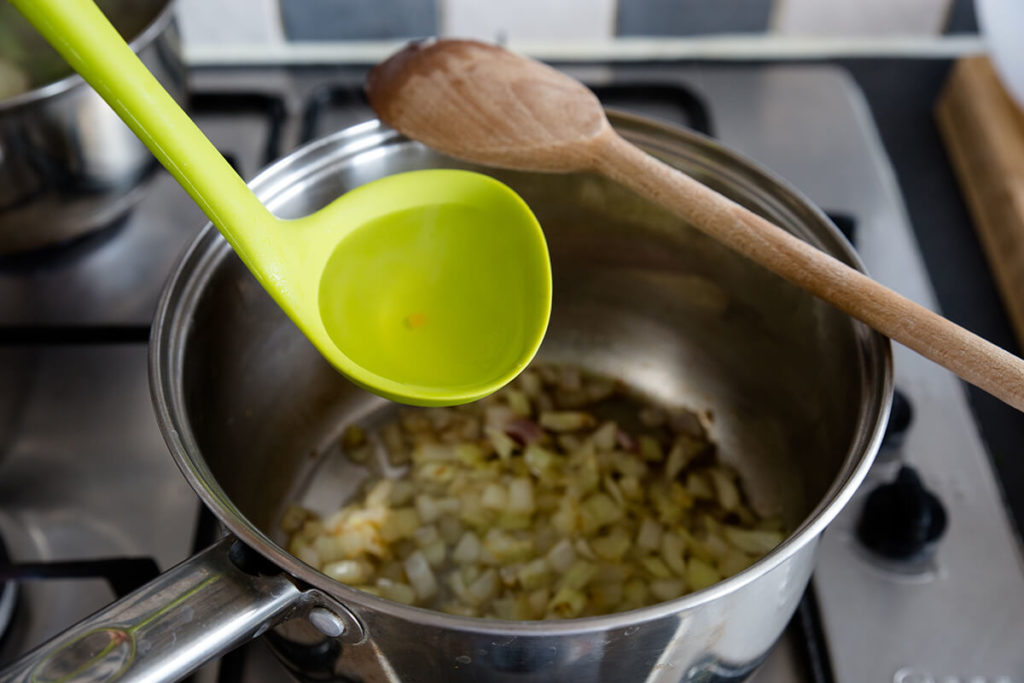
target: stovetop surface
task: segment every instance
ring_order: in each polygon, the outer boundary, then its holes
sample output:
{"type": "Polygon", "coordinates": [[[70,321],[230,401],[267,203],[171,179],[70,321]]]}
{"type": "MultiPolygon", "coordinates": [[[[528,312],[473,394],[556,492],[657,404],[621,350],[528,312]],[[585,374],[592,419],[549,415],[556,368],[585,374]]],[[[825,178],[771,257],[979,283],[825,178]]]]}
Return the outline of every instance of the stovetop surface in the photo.
{"type": "MultiPolygon", "coordinates": [[[[0,532],[16,562],[150,556],[165,570],[194,550],[200,506],[165,450],[148,397],[145,341],[160,290],[184,249],[206,222],[199,211],[166,174],[160,172],[139,208],[123,223],[59,249],[0,261],[0,532]]],[[[857,498],[824,535],[812,585],[817,604],[810,603],[752,680],[758,681],[1024,681],[1024,570],[1019,539],[1011,528],[998,484],[958,379],[899,346],[894,349],[897,384],[913,405],[914,419],[899,448],[886,448],[857,498]],[[932,561],[914,573],[883,565],[861,549],[852,532],[863,498],[878,482],[891,480],[899,463],[911,463],[946,506],[950,525],[932,561]]],[[[610,103],[670,122],[702,128],[785,178],[825,210],[855,226],[857,248],[873,277],[929,308],[936,304],[893,171],[860,91],[844,69],[819,65],[574,67],[573,73],[591,84],[616,86],[605,93],[610,103]]],[[[301,142],[365,119],[369,114],[357,95],[363,71],[355,68],[199,70],[192,75],[197,123],[246,177],[301,142]]],[[[22,581],[14,628],[0,643],[0,664],[115,598],[103,580],[22,581]]],[[[259,642],[201,671],[199,680],[278,681],[287,675],[259,642]]]]}

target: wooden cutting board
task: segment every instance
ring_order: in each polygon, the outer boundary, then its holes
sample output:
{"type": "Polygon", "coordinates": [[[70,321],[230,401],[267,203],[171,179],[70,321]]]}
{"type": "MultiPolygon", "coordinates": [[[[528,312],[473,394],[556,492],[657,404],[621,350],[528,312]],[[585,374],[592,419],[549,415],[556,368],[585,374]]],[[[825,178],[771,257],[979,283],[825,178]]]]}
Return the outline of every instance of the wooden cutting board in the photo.
{"type": "Polygon", "coordinates": [[[1024,113],[1006,93],[987,56],[963,58],[955,66],[937,104],[936,113],[939,127],[972,215],[976,229],[1008,312],[1019,343],[1024,346],[1024,113]]]}

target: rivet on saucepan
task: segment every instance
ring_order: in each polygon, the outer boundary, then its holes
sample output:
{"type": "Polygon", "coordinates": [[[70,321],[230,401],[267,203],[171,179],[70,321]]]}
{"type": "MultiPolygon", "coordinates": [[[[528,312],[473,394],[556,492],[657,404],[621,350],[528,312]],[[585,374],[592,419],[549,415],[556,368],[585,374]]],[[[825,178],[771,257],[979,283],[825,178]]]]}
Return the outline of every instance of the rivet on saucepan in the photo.
{"type": "Polygon", "coordinates": [[[326,636],[331,637],[340,637],[345,631],[345,625],[343,619],[324,607],[316,607],[309,611],[308,618],[311,624],[318,630],[326,636]]]}

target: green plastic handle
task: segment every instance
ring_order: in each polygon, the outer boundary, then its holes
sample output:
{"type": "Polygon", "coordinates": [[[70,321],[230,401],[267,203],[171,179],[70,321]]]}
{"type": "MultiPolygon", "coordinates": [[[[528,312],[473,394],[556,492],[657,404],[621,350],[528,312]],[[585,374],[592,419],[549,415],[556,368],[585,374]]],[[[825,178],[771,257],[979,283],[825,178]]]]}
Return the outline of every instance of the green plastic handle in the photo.
{"type": "Polygon", "coordinates": [[[92,0],[9,0],[118,114],[187,192],[224,236],[250,269],[261,275],[257,259],[249,258],[259,245],[261,228],[276,221],[219,152],[142,63],[92,0]],[[246,226],[243,233],[238,226],[246,226]]]}

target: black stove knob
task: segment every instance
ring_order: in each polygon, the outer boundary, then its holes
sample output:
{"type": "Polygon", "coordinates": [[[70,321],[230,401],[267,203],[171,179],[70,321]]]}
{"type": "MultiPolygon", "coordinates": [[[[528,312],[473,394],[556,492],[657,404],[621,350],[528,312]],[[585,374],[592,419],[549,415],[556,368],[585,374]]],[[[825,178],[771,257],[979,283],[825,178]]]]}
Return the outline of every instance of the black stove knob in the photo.
{"type": "Polygon", "coordinates": [[[857,529],[857,537],[867,548],[886,558],[896,560],[913,560],[923,557],[932,550],[945,530],[947,522],[946,512],[940,500],[924,487],[917,473],[912,467],[902,466],[894,482],[880,485],[870,493],[863,508],[857,529]]]}
{"type": "Polygon", "coordinates": [[[894,389],[893,398],[888,423],[883,438],[882,444],[889,448],[900,448],[913,419],[913,409],[908,397],[898,389],[894,389]]]}

